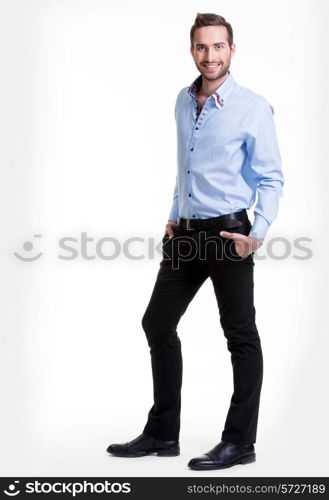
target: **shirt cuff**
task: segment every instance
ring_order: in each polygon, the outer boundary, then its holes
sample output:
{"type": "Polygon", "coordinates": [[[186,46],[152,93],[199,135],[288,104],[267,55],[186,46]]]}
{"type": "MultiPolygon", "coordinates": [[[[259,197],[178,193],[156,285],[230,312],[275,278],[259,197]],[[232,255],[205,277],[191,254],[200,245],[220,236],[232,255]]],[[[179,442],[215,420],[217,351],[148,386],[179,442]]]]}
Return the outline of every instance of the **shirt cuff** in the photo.
{"type": "Polygon", "coordinates": [[[266,219],[259,214],[256,214],[255,217],[254,222],[251,228],[248,236],[256,239],[262,242],[264,240],[270,225],[266,220],[266,219]]]}

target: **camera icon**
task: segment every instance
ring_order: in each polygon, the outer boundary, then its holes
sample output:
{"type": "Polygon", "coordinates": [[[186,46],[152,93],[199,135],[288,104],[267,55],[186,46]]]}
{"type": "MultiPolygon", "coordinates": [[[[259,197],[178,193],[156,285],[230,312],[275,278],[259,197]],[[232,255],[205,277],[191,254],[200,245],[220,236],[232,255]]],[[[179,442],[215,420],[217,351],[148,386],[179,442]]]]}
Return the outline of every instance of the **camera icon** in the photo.
{"type": "MultiPolygon", "coordinates": [[[[22,255],[14,251],[14,255],[19,259],[25,262],[30,262],[34,261],[38,259],[43,255],[41,251],[35,255],[29,255],[30,252],[34,249],[34,245],[32,241],[26,241],[23,245],[23,250],[26,255],[22,255]]],[[[35,234],[34,237],[36,238],[40,238],[43,236],[40,234],[35,234]]]]}
{"type": "Polygon", "coordinates": [[[10,491],[4,490],[4,493],[8,496],[15,496],[19,494],[20,492],[20,490],[16,490],[16,485],[20,484],[19,483],[19,482],[17,479],[16,481],[8,486],[8,490],[10,491]]]}

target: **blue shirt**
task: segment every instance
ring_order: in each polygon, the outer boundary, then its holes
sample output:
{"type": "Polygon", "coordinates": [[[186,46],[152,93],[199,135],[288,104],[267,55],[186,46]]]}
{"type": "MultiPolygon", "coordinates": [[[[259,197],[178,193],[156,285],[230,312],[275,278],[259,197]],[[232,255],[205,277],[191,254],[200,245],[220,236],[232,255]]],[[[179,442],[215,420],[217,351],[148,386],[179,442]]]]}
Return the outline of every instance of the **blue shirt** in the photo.
{"type": "Polygon", "coordinates": [[[280,155],[273,118],[273,108],[263,97],[236,83],[230,72],[228,76],[215,92],[204,103],[201,113],[197,114],[197,103],[196,96],[202,82],[200,74],[190,87],[185,87],[179,92],[175,107],[175,115],[177,126],[177,173],[172,206],[168,220],[177,221],[178,216],[185,218],[205,218],[214,217],[250,208],[255,204],[254,213],[254,221],[249,235],[263,241],[270,225],[277,216],[278,206],[278,199],[282,194],[283,178],[280,155]]]}

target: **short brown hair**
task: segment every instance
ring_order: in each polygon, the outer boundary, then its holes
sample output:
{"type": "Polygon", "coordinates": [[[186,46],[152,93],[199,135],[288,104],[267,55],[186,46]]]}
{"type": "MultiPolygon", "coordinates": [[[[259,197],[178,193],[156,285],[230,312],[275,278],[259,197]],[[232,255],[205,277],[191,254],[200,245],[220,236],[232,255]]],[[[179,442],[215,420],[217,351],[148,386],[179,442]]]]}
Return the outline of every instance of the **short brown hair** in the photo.
{"type": "Polygon", "coordinates": [[[190,36],[191,46],[193,46],[193,36],[196,29],[201,27],[208,26],[222,26],[226,27],[228,36],[228,41],[230,48],[233,43],[233,31],[231,26],[225,19],[225,18],[219,15],[211,13],[197,13],[194,23],[191,28],[190,32],[190,36]]]}

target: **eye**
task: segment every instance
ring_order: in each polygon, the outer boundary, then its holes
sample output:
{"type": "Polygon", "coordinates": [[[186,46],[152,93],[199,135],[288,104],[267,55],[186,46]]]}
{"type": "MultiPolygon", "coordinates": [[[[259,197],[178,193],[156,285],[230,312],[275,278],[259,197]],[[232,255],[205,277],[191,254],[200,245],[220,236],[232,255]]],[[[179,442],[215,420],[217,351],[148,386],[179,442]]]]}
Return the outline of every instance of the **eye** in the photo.
{"type": "Polygon", "coordinates": [[[197,49],[199,51],[204,49],[204,46],[198,46],[197,49]]]}
{"type": "Polygon", "coordinates": [[[219,44],[215,47],[218,49],[223,49],[224,47],[224,46],[219,44]]]}

